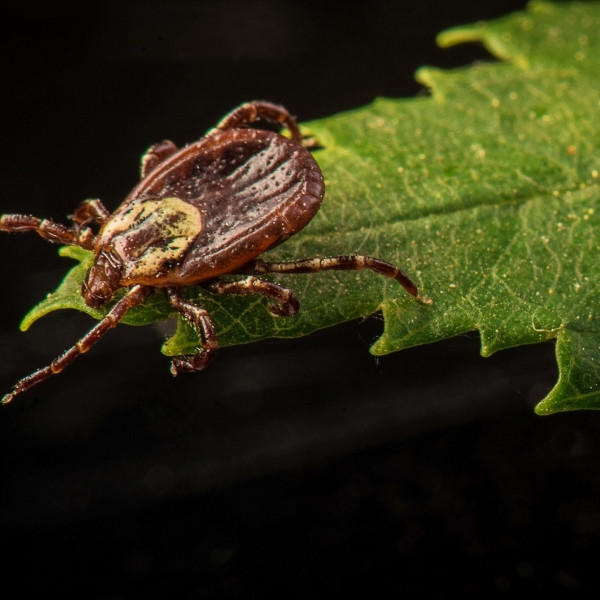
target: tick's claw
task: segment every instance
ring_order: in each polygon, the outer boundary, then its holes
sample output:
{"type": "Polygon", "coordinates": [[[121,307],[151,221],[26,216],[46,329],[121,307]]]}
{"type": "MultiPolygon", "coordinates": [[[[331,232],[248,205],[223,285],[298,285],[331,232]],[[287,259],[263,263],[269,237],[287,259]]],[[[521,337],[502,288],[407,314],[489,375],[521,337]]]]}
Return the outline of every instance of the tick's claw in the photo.
{"type": "Polygon", "coordinates": [[[299,301],[294,297],[292,297],[287,301],[276,304],[274,303],[268,305],[268,309],[273,316],[280,317],[286,317],[295,315],[299,309],[299,301]]]}
{"type": "Polygon", "coordinates": [[[214,351],[204,350],[204,349],[196,354],[190,355],[182,355],[174,357],[171,362],[170,371],[173,376],[176,376],[182,373],[199,371],[205,369],[213,358],[214,351]]]}

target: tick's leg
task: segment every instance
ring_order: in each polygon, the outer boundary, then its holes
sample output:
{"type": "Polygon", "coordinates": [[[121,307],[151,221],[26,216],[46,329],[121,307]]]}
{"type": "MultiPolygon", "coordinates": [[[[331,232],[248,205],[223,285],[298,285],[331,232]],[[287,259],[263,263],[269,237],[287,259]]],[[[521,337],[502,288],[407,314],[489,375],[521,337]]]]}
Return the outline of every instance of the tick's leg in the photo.
{"type": "Polygon", "coordinates": [[[302,142],[302,135],[295,120],[284,107],[271,103],[263,101],[254,101],[243,104],[231,112],[223,118],[213,131],[224,130],[247,125],[260,118],[279,124],[288,129],[293,139],[299,142],[302,142]]]}
{"type": "Polygon", "coordinates": [[[172,142],[168,140],[164,140],[151,146],[142,157],[141,162],[141,179],[145,178],[155,167],[178,150],[177,146],[172,142]]]}
{"type": "Polygon", "coordinates": [[[211,292],[221,295],[230,294],[261,294],[277,302],[277,304],[270,304],[268,307],[271,313],[276,316],[291,316],[297,313],[299,309],[299,304],[298,300],[292,291],[275,283],[257,278],[253,276],[250,276],[245,279],[237,281],[230,281],[218,280],[202,285],[211,292]]]}
{"type": "Polygon", "coordinates": [[[75,211],[72,217],[73,221],[78,227],[80,229],[92,222],[102,224],[107,220],[110,215],[108,210],[99,199],[87,199],[82,202],[75,211]]]}
{"type": "Polygon", "coordinates": [[[49,366],[40,369],[18,381],[11,392],[3,397],[2,404],[7,404],[17,395],[24,392],[51,376],[59,373],[80,355],[86,352],[110,329],[115,327],[129,309],[140,304],[153,288],[137,285],[129,289],[126,295],[116,303],[101,321],[73,346],[51,362],[49,366]]]}
{"type": "Polygon", "coordinates": [[[94,222],[101,225],[109,218],[110,214],[103,204],[99,199],[86,199],[77,208],[71,217],[74,223],[74,228],[78,233],[79,246],[92,247],[95,235],[91,228],[87,226],[94,222]]]}
{"type": "Polygon", "coordinates": [[[182,355],[174,357],[171,362],[171,373],[175,376],[183,372],[190,372],[202,370],[207,366],[213,357],[215,352],[218,348],[218,341],[212,320],[206,311],[183,298],[176,288],[166,288],[165,292],[168,300],[171,306],[181,313],[183,317],[196,327],[200,335],[202,345],[196,354],[188,355],[182,355]]]}
{"type": "Polygon", "coordinates": [[[420,296],[416,285],[404,272],[394,265],[377,258],[360,255],[346,255],[337,257],[313,258],[287,262],[266,262],[259,259],[251,262],[244,266],[239,272],[256,274],[273,273],[313,273],[330,270],[356,270],[369,269],[377,273],[396,280],[410,294],[425,304],[431,304],[432,300],[428,297],[420,296]]]}
{"type": "Polygon", "coordinates": [[[43,238],[51,242],[66,245],[75,245],[80,246],[86,249],[92,249],[94,235],[87,227],[81,232],[74,228],[69,228],[61,224],[46,219],[42,219],[28,215],[10,214],[0,215],[0,231],[11,233],[18,233],[32,231],[36,232],[43,238]]]}

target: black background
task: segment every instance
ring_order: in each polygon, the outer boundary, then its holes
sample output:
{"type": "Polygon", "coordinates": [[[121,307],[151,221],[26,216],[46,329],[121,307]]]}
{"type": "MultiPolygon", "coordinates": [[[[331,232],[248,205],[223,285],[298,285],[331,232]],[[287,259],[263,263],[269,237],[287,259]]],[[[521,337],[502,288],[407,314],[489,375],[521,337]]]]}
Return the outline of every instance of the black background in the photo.
{"type": "MultiPolygon", "coordinates": [[[[481,359],[476,333],[376,359],[367,350],[382,328],[377,316],[295,341],[272,341],[220,351],[210,370],[174,380],[159,349],[164,333],[154,328],[119,327],[62,374],[34,389],[0,411],[1,503],[2,588],[18,585],[19,597],[45,597],[50,591],[80,598],[262,598],[268,591],[289,598],[388,592],[419,597],[489,596],[552,591],[591,593],[598,590],[596,570],[599,532],[597,414],[587,412],[537,418],[532,408],[554,384],[557,374],[552,343],[509,350],[481,359]]],[[[167,137],[181,145],[198,137],[236,104],[255,98],[284,103],[302,122],[366,104],[378,96],[403,97],[423,92],[412,76],[421,64],[450,68],[491,58],[476,44],[440,51],[434,36],[445,28],[503,15],[526,5],[518,1],[328,3],[283,1],[165,2],[82,2],[75,12],[48,3],[34,11],[29,4],[3,9],[0,212],[27,212],[63,220],[83,198],[98,197],[114,209],[136,181],[139,156],[149,144],[167,137]]],[[[70,262],[57,256],[55,248],[33,235],[0,236],[2,295],[0,381],[5,391],[21,376],[50,361],[91,326],[90,318],[71,312],[46,317],[26,334],[17,331],[21,316],[59,282],[70,262]]]]}

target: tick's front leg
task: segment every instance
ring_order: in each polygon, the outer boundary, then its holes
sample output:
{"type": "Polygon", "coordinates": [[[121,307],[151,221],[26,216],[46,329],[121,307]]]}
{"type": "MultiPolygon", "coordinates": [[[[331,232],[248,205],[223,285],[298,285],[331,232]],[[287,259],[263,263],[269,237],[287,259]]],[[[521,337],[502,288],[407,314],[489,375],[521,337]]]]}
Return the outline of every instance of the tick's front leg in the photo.
{"type": "Polygon", "coordinates": [[[74,345],[54,360],[50,364],[19,380],[11,392],[2,397],[1,404],[8,404],[15,396],[24,392],[53,375],[58,374],[79,356],[85,353],[111,329],[115,327],[128,310],[140,304],[151,291],[151,288],[138,285],[129,289],[126,295],[122,297],[100,321],[82,338],[74,345]]]}
{"type": "Polygon", "coordinates": [[[101,225],[109,218],[110,214],[108,210],[99,199],[86,199],[77,208],[71,217],[74,223],[74,230],[78,232],[79,245],[86,247],[92,247],[95,235],[89,226],[92,222],[101,225]]]}
{"type": "Polygon", "coordinates": [[[212,132],[217,131],[246,126],[260,118],[280,125],[288,129],[293,139],[299,142],[302,142],[302,136],[298,126],[295,120],[283,106],[278,105],[264,101],[254,101],[243,104],[225,116],[212,132]]]}
{"type": "Polygon", "coordinates": [[[32,231],[37,233],[43,238],[51,242],[66,245],[75,245],[90,250],[92,249],[94,236],[90,230],[86,228],[81,232],[76,228],[70,228],[63,225],[46,219],[42,219],[30,215],[10,214],[0,215],[0,231],[11,233],[20,233],[32,231]]]}
{"type": "Polygon", "coordinates": [[[165,291],[167,299],[171,306],[177,310],[185,319],[195,326],[199,333],[202,346],[196,354],[188,355],[182,355],[174,357],[171,362],[171,373],[175,376],[184,372],[192,372],[202,370],[209,364],[218,348],[218,340],[214,326],[207,311],[186,300],[176,288],[166,288],[165,291]]]}
{"type": "Polygon", "coordinates": [[[88,199],[83,201],[82,201],[75,211],[72,217],[73,221],[80,229],[89,224],[94,222],[101,225],[107,220],[110,215],[110,213],[99,199],[88,199]]]}

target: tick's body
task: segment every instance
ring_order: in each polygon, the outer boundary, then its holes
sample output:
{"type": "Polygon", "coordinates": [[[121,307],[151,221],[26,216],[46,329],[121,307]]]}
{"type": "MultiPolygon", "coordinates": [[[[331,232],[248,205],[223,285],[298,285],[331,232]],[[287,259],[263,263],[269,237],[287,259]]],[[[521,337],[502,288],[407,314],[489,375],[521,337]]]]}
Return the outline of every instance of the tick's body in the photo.
{"type": "Polygon", "coordinates": [[[139,284],[157,287],[191,285],[237,270],[249,261],[303,228],[319,209],[324,191],[321,173],[310,153],[298,143],[265,130],[235,129],[215,133],[173,154],[145,175],[123,204],[104,224],[94,244],[94,252],[113,254],[123,268],[119,286],[139,284]]]}
{"type": "Polygon", "coordinates": [[[416,286],[396,267],[379,259],[354,255],[321,259],[309,259],[287,263],[267,263],[258,259],[259,255],[302,229],[318,211],[324,194],[324,185],[319,167],[302,142],[296,123],[284,108],[264,102],[244,104],[231,113],[204,138],[179,150],[168,140],[152,146],[142,160],[141,181],[112,215],[99,200],[86,201],[75,211],[72,228],[26,215],[3,215],[0,219],[0,231],[15,232],[34,230],[50,241],[92,249],[96,257],[84,280],[81,295],[90,307],[100,307],[110,300],[118,289],[126,288],[127,292],[85,337],[46,367],[19,381],[12,392],[3,398],[4,403],[51,375],[59,372],[77,356],[86,351],[131,308],[157,288],[164,288],[169,303],[199,330],[202,345],[197,354],[173,358],[172,374],[202,369],[207,365],[218,345],[213,325],[206,311],[184,300],[178,288],[199,284],[218,294],[263,294],[276,302],[269,307],[275,315],[293,315],[300,306],[291,290],[254,276],[269,272],[315,272],[320,270],[368,268],[397,280],[413,295],[418,297],[416,286]],[[291,140],[271,131],[244,127],[260,117],[281,124],[291,132],[291,140]],[[219,280],[220,275],[242,273],[250,275],[238,281],[219,280]],[[96,236],[89,226],[94,222],[101,226],[96,236]]]}

